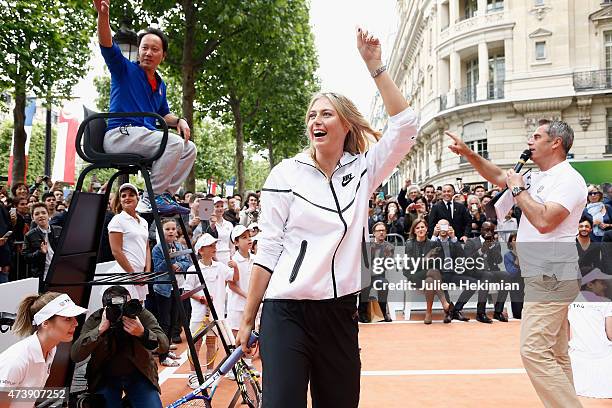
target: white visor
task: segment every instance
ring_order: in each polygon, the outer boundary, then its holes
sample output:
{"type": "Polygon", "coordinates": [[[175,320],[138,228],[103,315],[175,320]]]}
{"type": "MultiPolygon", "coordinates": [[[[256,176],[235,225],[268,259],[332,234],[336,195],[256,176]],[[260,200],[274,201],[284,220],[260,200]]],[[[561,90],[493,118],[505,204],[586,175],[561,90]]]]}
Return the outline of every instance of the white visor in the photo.
{"type": "Polygon", "coordinates": [[[38,326],[46,320],[56,315],[67,317],[74,317],[87,312],[87,309],[76,305],[67,294],[61,294],[43,307],[43,308],[34,315],[33,324],[38,326]]]}

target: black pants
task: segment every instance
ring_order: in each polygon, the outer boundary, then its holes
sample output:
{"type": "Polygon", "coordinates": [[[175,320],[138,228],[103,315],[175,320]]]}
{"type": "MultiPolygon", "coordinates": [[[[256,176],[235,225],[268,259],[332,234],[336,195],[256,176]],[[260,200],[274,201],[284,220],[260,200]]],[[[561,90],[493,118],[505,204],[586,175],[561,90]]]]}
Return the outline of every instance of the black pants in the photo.
{"type": "MultiPolygon", "coordinates": [[[[178,309],[173,292],[169,298],[167,298],[155,292],[155,298],[157,306],[158,318],[158,323],[171,343],[172,332],[175,322],[179,322],[178,315],[178,309]]],[[[159,360],[162,361],[167,357],[167,353],[159,354],[159,360]]]]}
{"type": "Polygon", "coordinates": [[[357,296],[353,295],[331,300],[318,301],[304,300],[265,300],[262,312],[260,346],[263,369],[263,408],[305,408],[307,404],[307,393],[309,381],[313,408],[352,408],[358,406],[360,389],[360,370],[361,366],[358,344],[357,296]]]}

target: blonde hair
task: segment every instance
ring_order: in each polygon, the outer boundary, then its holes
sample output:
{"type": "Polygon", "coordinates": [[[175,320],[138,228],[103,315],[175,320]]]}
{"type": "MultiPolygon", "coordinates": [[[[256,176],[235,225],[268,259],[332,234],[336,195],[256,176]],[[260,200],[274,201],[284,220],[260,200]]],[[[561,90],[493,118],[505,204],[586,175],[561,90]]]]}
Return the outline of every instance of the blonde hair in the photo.
{"type": "MultiPolygon", "coordinates": [[[[305,122],[307,126],[309,113],[315,102],[321,98],[327,98],[336,111],[342,123],[349,128],[344,143],[343,151],[353,154],[364,153],[368,148],[372,138],[377,141],[381,138],[382,132],[374,130],[369,123],[363,116],[352,101],[346,97],[339,94],[329,92],[327,93],[317,93],[312,97],[306,112],[305,122]]],[[[309,150],[312,159],[316,162],[315,149],[311,140],[309,150]]]]}
{"type": "Polygon", "coordinates": [[[44,306],[62,294],[55,292],[46,292],[46,293],[34,295],[30,295],[24,298],[20,303],[17,312],[17,316],[12,328],[13,332],[22,337],[23,337],[33,334],[37,328],[33,323],[34,315],[40,311],[44,306]]]}

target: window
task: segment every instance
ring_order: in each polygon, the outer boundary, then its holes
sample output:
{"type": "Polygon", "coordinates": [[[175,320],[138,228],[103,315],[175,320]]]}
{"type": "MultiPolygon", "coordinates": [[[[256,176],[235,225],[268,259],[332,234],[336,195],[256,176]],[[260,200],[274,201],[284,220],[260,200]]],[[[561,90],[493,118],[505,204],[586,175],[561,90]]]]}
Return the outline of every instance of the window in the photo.
{"type": "Polygon", "coordinates": [[[488,156],[487,143],[487,139],[478,139],[480,140],[475,140],[470,142],[466,142],[467,146],[474,151],[485,158],[489,157],[488,156]]]}
{"type": "Polygon", "coordinates": [[[504,1],[502,0],[487,0],[487,13],[490,12],[500,11],[504,9],[504,1]]]}
{"type": "Polygon", "coordinates": [[[488,95],[488,99],[500,99],[504,97],[505,66],[505,57],[506,56],[502,55],[495,54],[489,57],[489,72],[488,95]]]}
{"type": "Polygon", "coordinates": [[[535,54],[536,60],[545,60],[546,58],[546,42],[544,41],[539,41],[535,43],[535,54]]]}
{"type": "Polygon", "coordinates": [[[465,0],[464,11],[464,19],[468,19],[476,16],[477,10],[477,0],[465,0]]]}
{"type": "Polygon", "coordinates": [[[466,63],[466,94],[467,100],[463,103],[470,103],[476,101],[476,87],[478,83],[479,79],[479,73],[478,60],[474,59],[466,63]]]}
{"type": "Polygon", "coordinates": [[[544,4],[544,0],[535,0],[534,5],[537,6],[543,6],[544,4]]]}

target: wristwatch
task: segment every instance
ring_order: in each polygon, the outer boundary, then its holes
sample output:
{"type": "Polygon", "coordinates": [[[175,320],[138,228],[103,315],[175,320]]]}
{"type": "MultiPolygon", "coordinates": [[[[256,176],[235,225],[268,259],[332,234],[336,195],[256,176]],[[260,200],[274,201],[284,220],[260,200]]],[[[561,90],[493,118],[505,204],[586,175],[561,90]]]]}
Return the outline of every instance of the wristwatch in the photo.
{"type": "Polygon", "coordinates": [[[526,188],[518,186],[515,186],[511,188],[511,192],[513,197],[514,197],[518,196],[521,192],[526,190],[526,188]]]}

